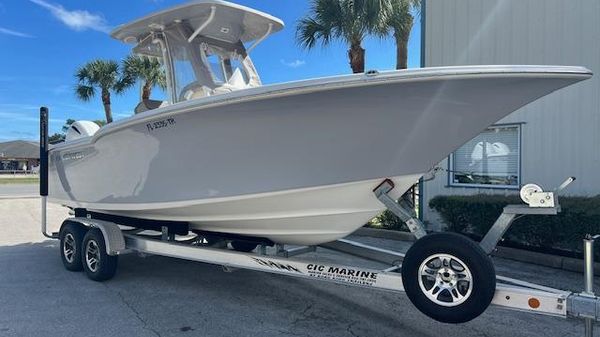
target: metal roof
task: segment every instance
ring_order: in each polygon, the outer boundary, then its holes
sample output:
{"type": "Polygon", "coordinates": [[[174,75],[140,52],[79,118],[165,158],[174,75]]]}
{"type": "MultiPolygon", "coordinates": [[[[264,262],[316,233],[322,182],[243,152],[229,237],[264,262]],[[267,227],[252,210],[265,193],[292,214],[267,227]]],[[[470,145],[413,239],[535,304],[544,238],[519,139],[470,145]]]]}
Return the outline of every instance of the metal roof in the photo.
{"type": "Polygon", "coordinates": [[[31,141],[15,140],[17,141],[0,142],[0,159],[8,158],[13,159],[19,158],[20,159],[39,159],[39,145],[37,142],[31,141]]]}

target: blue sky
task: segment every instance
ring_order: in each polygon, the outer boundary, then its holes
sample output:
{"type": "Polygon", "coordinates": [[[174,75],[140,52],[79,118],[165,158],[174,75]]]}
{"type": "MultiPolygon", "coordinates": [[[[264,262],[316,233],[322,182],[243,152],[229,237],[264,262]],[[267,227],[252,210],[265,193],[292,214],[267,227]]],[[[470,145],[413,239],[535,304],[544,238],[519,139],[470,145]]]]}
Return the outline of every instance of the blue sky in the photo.
{"type": "MultiPolygon", "coordinates": [[[[130,46],[113,39],[108,34],[113,27],[158,10],[183,2],[179,0],[128,0],[124,1],[106,0],[87,1],[67,0],[0,0],[0,137],[0,141],[16,139],[38,139],[38,110],[41,105],[49,106],[51,115],[50,133],[58,132],[67,118],[92,120],[105,118],[99,97],[89,102],[82,102],[76,99],[73,89],[76,82],[73,74],[78,66],[96,58],[121,60],[128,55],[130,46]]],[[[276,1],[244,0],[234,0],[234,2],[261,10],[280,18],[286,23],[285,29],[263,42],[251,55],[264,84],[332,75],[350,73],[346,53],[347,46],[337,43],[323,49],[319,47],[309,51],[301,49],[294,40],[296,21],[308,12],[309,0],[280,0],[276,1]]],[[[363,45],[367,52],[366,69],[386,70],[395,68],[395,46],[392,39],[369,38],[363,45]]],[[[113,97],[113,113],[116,120],[130,116],[139,98],[138,88],[132,88],[125,94],[113,97]]],[[[418,67],[420,55],[420,24],[416,22],[409,44],[409,67],[418,67]]]]}

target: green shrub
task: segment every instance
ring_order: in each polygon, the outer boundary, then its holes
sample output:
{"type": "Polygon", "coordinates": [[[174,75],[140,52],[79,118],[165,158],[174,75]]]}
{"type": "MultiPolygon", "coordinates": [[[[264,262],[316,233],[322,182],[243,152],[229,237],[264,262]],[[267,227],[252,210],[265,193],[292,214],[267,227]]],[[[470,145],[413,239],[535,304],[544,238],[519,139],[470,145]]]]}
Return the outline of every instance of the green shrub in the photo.
{"type": "MultiPolygon", "coordinates": [[[[367,226],[377,228],[383,229],[400,231],[404,231],[408,232],[409,230],[405,222],[404,222],[393,213],[389,210],[385,210],[368,223],[367,226]]],[[[413,217],[417,217],[415,206],[413,205],[412,201],[402,198],[397,201],[404,209],[408,210],[412,210],[411,212],[413,217]]]]}
{"type": "MultiPolygon", "coordinates": [[[[582,240],[586,233],[600,234],[600,196],[593,197],[560,197],[562,212],[555,216],[530,215],[521,217],[516,220],[504,237],[507,241],[530,246],[548,249],[559,249],[580,252],[582,240]]],[[[473,196],[437,196],[430,201],[429,206],[438,212],[451,231],[473,234],[481,237],[489,230],[506,205],[523,203],[518,196],[480,195],[473,196]]]]}
{"type": "Polygon", "coordinates": [[[379,228],[386,229],[388,230],[405,231],[409,231],[407,225],[399,218],[389,210],[384,211],[373,220],[380,225],[376,227],[379,228]]]}

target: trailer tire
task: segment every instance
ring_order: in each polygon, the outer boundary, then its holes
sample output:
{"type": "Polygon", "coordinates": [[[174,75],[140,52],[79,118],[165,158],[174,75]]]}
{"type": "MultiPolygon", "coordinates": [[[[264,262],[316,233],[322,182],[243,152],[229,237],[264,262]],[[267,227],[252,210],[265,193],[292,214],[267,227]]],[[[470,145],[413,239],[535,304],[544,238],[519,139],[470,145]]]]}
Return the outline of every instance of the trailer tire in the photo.
{"type": "Polygon", "coordinates": [[[477,243],[463,236],[453,233],[434,233],[426,236],[416,241],[408,251],[403,261],[402,268],[402,280],[407,295],[412,303],[424,314],[438,321],[446,323],[464,323],[477,317],[487,309],[494,296],[496,284],[495,268],[490,258],[477,243]]]}
{"type": "Polygon", "coordinates": [[[81,250],[83,238],[86,233],[87,228],[81,224],[69,220],[65,220],[62,225],[59,233],[60,249],[61,260],[65,268],[70,271],[83,271],[83,266],[81,256],[81,250]]]}
{"type": "Polygon", "coordinates": [[[233,249],[239,252],[250,252],[254,250],[258,245],[258,244],[250,242],[242,241],[231,241],[231,245],[233,249]]]}
{"type": "Polygon", "coordinates": [[[118,256],[112,256],[107,254],[104,238],[100,229],[96,228],[91,228],[86,234],[83,240],[81,252],[81,256],[83,268],[89,278],[95,281],[104,281],[110,279],[115,275],[118,263],[118,256]]]}

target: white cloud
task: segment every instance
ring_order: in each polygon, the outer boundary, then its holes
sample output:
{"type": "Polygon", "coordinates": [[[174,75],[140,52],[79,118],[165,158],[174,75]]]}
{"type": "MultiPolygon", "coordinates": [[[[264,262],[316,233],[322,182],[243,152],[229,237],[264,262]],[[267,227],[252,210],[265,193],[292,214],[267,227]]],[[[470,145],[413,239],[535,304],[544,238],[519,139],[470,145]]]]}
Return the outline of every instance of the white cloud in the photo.
{"type": "MultiPolygon", "coordinates": [[[[5,120],[8,122],[39,122],[39,117],[36,113],[16,112],[10,112],[0,111],[0,120],[5,120]]],[[[52,118],[48,120],[52,123],[64,122],[59,119],[54,119],[52,118]]]]}
{"type": "MultiPolygon", "coordinates": [[[[4,126],[0,131],[0,141],[19,139],[30,139],[35,140],[38,138],[39,112],[38,114],[39,107],[37,107],[25,104],[5,103],[0,103],[0,124],[4,126]]],[[[64,124],[64,120],[60,119],[52,118],[48,120],[53,129],[58,129],[64,124]]]]}
{"type": "Polygon", "coordinates": [[[72,86],[66,85],[59,85],[50,89],[54,95],[61,95],[69,92],[72,86]]]}
{"type": "Polygon", "coordinates": [[[288,62],[283,59],[280,60],[280,62],[284,65],[293,68],[297,68],[302,66],[306,64],[307,63],[303,60],[298,59],[288,62]]]}
{"type": "Polygon", "coordinates": [[[124,111],[120,112],[115,112],[113,113],[114,117],[125,118],[133,116],[135,113],[132,111],[124,111]]]}
{"type": "Polygon", "coordinates": [[[90,114],[102,114],[104,117],[104,112],[100,105],[97,101],[90,104],[93,106],[98,106],[98,108],[91,108],[83,104],[74,104],[62,102],[53,104],[56,110],[63,110],[76,111],[77,113],[90,114]]]}
{"type": "Polygon", "coordinates": [[[13,36],[25,38],[32,38],[33,36],[26,33],[24,33],[12,30],[6,28],[0,27],[0,34],[10,35],[13,36]]]}
{"type": "Polygon", "coordinates": [[[40,106],[29,105],[31,104],[11,103],[0,103],[0,114],[5,110],[7,109],[12,110],[21,110],[19,111],[26,110],[38,110],[40,106]]]}
{"type": "Polygon", "coordinates": [[[70,28],[77,31],[83,31],[89,29],[98,31],[108,33],[111,29],[103,17],[99,15],[90,13],[90,12],[83,10],[72,10],[70,11],[66,9],[61,5],[48,2],[44,0],[29,0],[32,2],[49,10],[52,14],[52,15],[70,28]]]}

